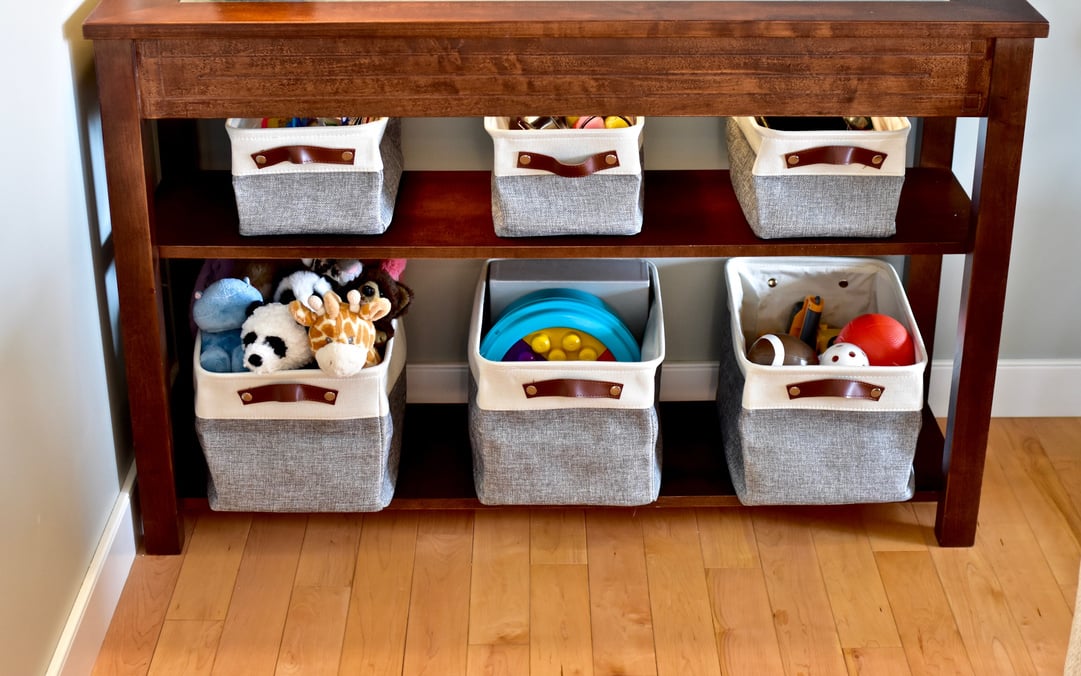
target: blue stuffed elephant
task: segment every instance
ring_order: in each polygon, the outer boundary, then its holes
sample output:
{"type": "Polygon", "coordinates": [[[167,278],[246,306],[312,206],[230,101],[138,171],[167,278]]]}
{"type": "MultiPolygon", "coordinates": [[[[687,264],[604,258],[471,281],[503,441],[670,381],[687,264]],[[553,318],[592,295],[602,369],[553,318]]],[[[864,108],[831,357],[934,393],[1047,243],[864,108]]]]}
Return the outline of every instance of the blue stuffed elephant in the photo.
{"type": "Polygon", "coordinates": [[[207,371],[221,373],[245,371],[241,338],[241,327],[247,316],[249,307],[263,300],[260,291],[250,284],[248,279],[224,278],[214,282],[201,292],[197,292],[192,308],[193,320],[200,330],[201,343],[200,364],[207,371]]]}

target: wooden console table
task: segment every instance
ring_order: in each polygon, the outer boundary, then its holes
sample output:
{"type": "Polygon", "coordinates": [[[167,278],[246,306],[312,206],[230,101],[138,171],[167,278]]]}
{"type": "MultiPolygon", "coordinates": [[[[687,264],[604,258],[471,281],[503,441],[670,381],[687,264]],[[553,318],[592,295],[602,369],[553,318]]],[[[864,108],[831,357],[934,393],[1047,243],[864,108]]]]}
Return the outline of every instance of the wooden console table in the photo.
{"type": "MultiPolygon", "coordinates": [[[[625,256],[632,257],[724,257],[738,255],[906,255],[906,289],[927,344],[933,346],[942,254],[965,254],[966,259],[946,438],[928,415],[917,456],[918,498],[938,500],[936,533],[943,546],[968,546],[974,541],[1001,326],[1034,40],[1048,34],[1048,22],[1022,0],[705,2],[309,2],[181,3],[174,0],[103,0],[84,23],[84,35],[94,41],[117,268],[122,330],[146,551],[175,554],[182,545],[176,462],[190,450],[191,412],[175,393],[189,359],[170,320],[170,265],[207,258],[393,257],[440,258],[625,256]],[[343,111],[401,117],[572,114],[585,110],[625,111],[648,116],[805,115],[897,115],[924,118],[916,165],[908,171],[894,238],[758,240],[749,231],[723,171],[648,172],[646,224],[640,236],[501,240],[492,233],[487,173],[406,172],[395,221],[385,235],[366,237],[239,237],[228,174],[198,171],[186,122],[198,118],[341,115],[343,111]],[[974,197],[969,200],[950,169],[956,117],[982,118],[974,197]]],[[[464,421],[464,406],[411,406],[406,424],[400,508],[478,506],[475,498],[447,493],[406,458],[440,450],[468,459],[468,441],[426,438],[426,421],[464,421]]],[[[671,436],[666,426],[666,482],[658,505],[737,504],[725,474],[695,484],[696,465],[713,449],[695,449],[712,433],[704,429],[671,436]]],[[[681,421],[697,418],[701,404],[665,403],[661,415],[681,421]]],[[[185,288],[173,295],[186,304],[185,288]]]]}

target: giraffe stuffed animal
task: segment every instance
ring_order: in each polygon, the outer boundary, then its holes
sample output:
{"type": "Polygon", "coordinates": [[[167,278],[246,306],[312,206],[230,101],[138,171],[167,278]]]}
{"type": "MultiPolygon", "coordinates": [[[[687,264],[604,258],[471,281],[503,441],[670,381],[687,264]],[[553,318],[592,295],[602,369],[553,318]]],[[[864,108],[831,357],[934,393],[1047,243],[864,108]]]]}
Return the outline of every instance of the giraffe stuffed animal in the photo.
{"type": "Polygon", "coordinates": [[[337,377],[346,377],[358,374],[362,368],[379,364],[381,360],[378,352],[374,347],[376,336],[374,322],[391,312],[391,302],[383,297],[362,304],[360,291],[352,290],[347,294],[346,303],[333,291],[329,291],[321,298],[313,295],[308,301],[310,309],[297,300],[292,301],[289,306],[295,320],[303,326],[308,327],[308,338],[317,363],[324,372],[337,377]]]}

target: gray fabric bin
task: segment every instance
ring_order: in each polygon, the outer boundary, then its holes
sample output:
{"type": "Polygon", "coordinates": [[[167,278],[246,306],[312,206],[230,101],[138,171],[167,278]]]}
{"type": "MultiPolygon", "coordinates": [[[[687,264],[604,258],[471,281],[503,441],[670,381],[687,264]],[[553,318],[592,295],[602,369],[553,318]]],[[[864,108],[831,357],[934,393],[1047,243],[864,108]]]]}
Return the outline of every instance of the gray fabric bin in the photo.
{"type": "Polygon", "coordinates": [[[726,118],[726,137],[732,186],[745,217],[755,235],[763,239],[802,237],[888,237],[896,234],[896,213],[904,180],[905,144],[908,127],[905,118],[883,118],[903,121],[903,129],[885,132],[865,131],[822,134],[815,132],[775,132],[747,122],[754,118],[726,118]],[[862,144],[872,149],[878,144],[890,149],[881,168],[873,169],[857,164],[843,166],[819,164],[798,168],[790,166],[783,157],[799,156],[799,149],[829,143],[862,144]],[[761,140],[757,151],[748,138],[748,134],[771,132],[771,136],[761,140]]]}
{"type": "MultiPolygon", "coordinates": [[[[884,262],[862,259],[731,259],[727,264],[728,304],[721,339],[728,348],[722,350],[717,397],[723,449],[738,499],[748,505],[807,504],[841,504],[904,501],[912,497],[914,488],[913,461],[923,416],[923,374],[928,358],[896,274],[884,262]],[[746,347],[755,336],[772,330],[783,307],[791,307],[790,297],[804,293],[824,294],[828,291],[842,317],[876,311],[898,316],[906,324],[916,343],[917,362],[911,366],[883,367],[789,366],[760,366],[745,359],[746,347]],[[820,397],[790,400],[786,390],[830,378],[874,383],[883,389],[878,400],[820,397]],[[852,289],[851,298],[843,298],[846,289],[852,289]]],[[[844,320],[830,313],[828,323],[838,327],[844,320]]]]}
{"type": "Polygon", "coordinates": [[[334,234],[382,234],[391,223],[403,165],[399,118],[380,118],[364,124],[339,126],[261,129],[249,127],[251,120],[231,119],[226,122],[232,146],[232,179],[239,219],[239,232],[243,235],[334,234]],[[259,162],[260,157],[271,157],[269,161],[259,162]]]}
{"type": "Polygon", "coordinates": [[[404,334],[400,323],[383,362],[350,378],[333,378],[314,368],[267,374],[205,372],[195,363],[196,395],[195,429],[209,468],[208,495],[211,509],[225,511],[288,512],[365,512],[381,510],[391,502],[397,481],[406,398],[404,334]]]}
{"type": "Polygon", "coordinates": [[[503,237],[578,235],[634,235],[641,231],[643,220],[643,184],[642,133],[644,118],[638,117],[632,127],[617,129],[580,129],[520,130],[508,128],[508,118],[485,118],[485,127],[493,141],[495,155],[491,184],[493,225],[496,235],[503,237]]]}
{"type": "Polygon", "coordinates": [[[664,355],[664,327],[656,269],[650,264],[652,297],[639,362],[500,362],[484,359],[480,354],[481,338],[487,327],[486,312],[487,265],[478,285],[469,341],[471,380],[469,399],[469,427],[474,465],[474,481],[478,499],[484,504],[632,506],[654,502],[660,492],[662,443],[657,407],[658,379],[664,355]],[[594,384],[619,384],[617,396],[528,396],[529,385],[555,381],[594,384]]]}

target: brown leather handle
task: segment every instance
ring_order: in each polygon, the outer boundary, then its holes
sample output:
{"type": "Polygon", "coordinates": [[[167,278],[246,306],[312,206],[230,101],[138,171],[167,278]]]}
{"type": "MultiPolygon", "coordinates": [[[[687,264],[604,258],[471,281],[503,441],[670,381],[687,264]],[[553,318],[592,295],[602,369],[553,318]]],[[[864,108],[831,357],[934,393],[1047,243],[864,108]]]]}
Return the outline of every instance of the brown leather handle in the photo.
{"type": "Polygon", "coordinates": [[[523,389],[527,398],[544,397],[608,398],[613,399],[620,399],[623,388],[623,383],[598,381],[579,379],[553,379],[524,384],[523,389]]]}
{"type": "Polygon", "coordinates": [[[873,169],[880,169],[888,155],[887,153],[851,146],[821,146],[788,153],[784,155],[787,168],[793,168],[821,164],[842,165],[861,164],[873,169]]]}
{"type": "Polygon", "coordinates": [[[301,145],[299,146],[282,146],[263,150],[250,154],[258,169],[266,168],[284,162],[288,162],[292,164],[307,164],[311,163],[328,164],[352,165],[355,155],[355,148],[329,148],[314,146],[301,145]]]}
{"type": "Polygon", "coordinates": [[[823,379],[790,384],[786,386],[788,394],[790,400],[812,397],[834,397],[866,399],[876,401],[880,399],[885,389],[884,387],[865,382],[842,379],[823,379]]]}
{"type": "Polygon", "coordinates": [[[237,393],[244,405],[269,402],[288,403],[311,402],[335,405],[338,391],[313,385],[297,383],[277,383],[240,390],[237,393]]]}
{"type": "Polygon", "coordinates": [[[566,178],[578,178],[588,176],[599,171],[620,166],[617,150],[607,150],[587,158],[579,164],[566,164],[550,156],[534,152],[520,151],[517,158],[517,168],[542,170],[566,178]]]}

